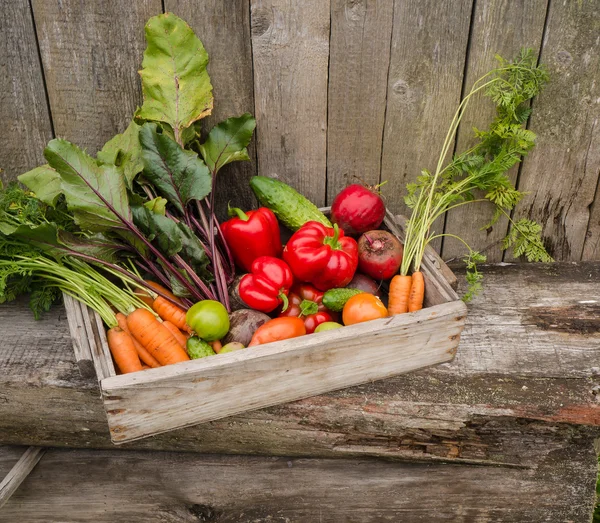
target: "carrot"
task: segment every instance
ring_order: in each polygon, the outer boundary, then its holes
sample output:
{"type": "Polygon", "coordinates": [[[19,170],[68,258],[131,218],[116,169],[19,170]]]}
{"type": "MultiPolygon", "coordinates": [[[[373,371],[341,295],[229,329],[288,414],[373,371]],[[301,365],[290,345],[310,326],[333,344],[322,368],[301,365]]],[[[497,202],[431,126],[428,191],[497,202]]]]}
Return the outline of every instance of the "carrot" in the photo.
{"type": "Polygon", "coordinates": [[[189,335],[182,333],[174,324],[169,321],[163,321],[163,324],[171,333],[182,347],[185,349],[187,340],[189,335]]]}
{"type": "MultiPolygon", "coordinates": [[[[136,350],[141,361],[150,367],[156,368],[161,366],[159,362],[134,338],[136,337],[131,336],[133,342],[136,350]]],[[[119,327],[131,335],[131,333],[127,324],[127,319],[125,315],[121,313],[117,313],[116,317],[119,327]]]]}
{"type": "Polygon", "coordinates": [[[162,323],[158,321],[152,313],[146,309],[137,309],[127,317],[127,324],[131,333],[136,340],[162,365],[166,365],[190,360],[188,355],[171,333],[162,323]]]}
{"type": "Polygon", "coordinates": [[[183,307],[183,304],[180,299],[176,296],[169,290],[163,286],[158,283],[149,280],[145,280],[146,284],[150,287],[156,291],[162,292],[164,294],[168,296],[172,299],[178,303],[183,307]]]}
{"type": "Polygon", "coordinates": [[[151,368],[150,366],[143,364],[142,366],[142,370],[147,370],[151,368]]]}
{"type": "Polygon", "coordinates": [[[173,304],[161,296],[157,296],[153,302],[152,309],[165,321],[169,321],[179,329],[186,332],[191,333],[191,330],[186,323],[186,314],[183,309],[173,304]]]}
{"type": "Polygon", "coordinates": [[[412,280],[411,276],[406,275],[397,275],[392,278],[389,288],[388,309],[388,315],[390,316],[403,313],[408,312],[409,295],[411,290],[412,280]]]}
{"type": "Polygon", "coordinates": [[[223,346],[220,340],[214,340],[216,341],[209,342],[209,344],[213,349],[215,353],[219,354],[223,346]]]}
{"type": "Polygon", "coordinates": [[[424,295],[424,279],[423,275],[421,271],[415,271],[412,275],[412,283],[409,296],[408,303],[408,311],[411,312],[417,311],[422,309],[423,305],[424,295]]]}
{"type": "Polygon", "coordinates": [[[142,370],[142,366],[136,350],[131,336],[124,330],[117,326],[110,329],[107,334],[108,345],[118,367],[122,374],[136,372],[142,370]]]}
{"type": "Polygon", "coordinates": [[[135,295],[142,301],[147,305],[151,308],[154,300],[148,293],[145,289],[137,288],[134,292],[135,295]]]}

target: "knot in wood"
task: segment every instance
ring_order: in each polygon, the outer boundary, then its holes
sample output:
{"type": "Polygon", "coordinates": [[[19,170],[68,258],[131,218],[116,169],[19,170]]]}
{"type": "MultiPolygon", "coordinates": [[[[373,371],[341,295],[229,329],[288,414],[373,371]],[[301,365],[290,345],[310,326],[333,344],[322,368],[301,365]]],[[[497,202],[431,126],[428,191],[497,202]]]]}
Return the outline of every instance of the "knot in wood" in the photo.
{"type": "Polygon", "coordinates": [[[272,18],[271,13],[269,10],[262,8],[252,9],[251,28],[252,36],[259,37],[263,35],[268,31],[272,24],[272,18]]]}

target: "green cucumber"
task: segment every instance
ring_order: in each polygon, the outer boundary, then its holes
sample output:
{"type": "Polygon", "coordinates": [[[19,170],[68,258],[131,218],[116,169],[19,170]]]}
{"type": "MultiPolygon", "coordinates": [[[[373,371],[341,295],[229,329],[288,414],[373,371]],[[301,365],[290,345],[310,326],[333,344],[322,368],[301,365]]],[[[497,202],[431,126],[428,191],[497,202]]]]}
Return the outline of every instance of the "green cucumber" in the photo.
{"type": "Polygon", "coordinates": [[[348,288],[336,288],[325,291],[322,302],[325,307],[332,311],[337,312],[341,311],[348,300],[352,297],[365,292],[361,290],[348,288]]]}
{"type": "Polygon", "coordinates": [[[188,339],[186,345],[186,349],[191,359],[197,359],[209,356],[216,354],[211,346],[204,340],[198,337],[194,336],[188,339]]]}
{"type": "Polygon", "coordinates": [[[298,229],[308,221],[316,221],[328,227],[332,227],[331,223],[323,213],[310,201],[288,185],[278,180],[263,176],[253,176],[250,181],[250,185],[256,196],[260,204],[272,210],[281,222],[292,231],[296,231],[298,229]]]}

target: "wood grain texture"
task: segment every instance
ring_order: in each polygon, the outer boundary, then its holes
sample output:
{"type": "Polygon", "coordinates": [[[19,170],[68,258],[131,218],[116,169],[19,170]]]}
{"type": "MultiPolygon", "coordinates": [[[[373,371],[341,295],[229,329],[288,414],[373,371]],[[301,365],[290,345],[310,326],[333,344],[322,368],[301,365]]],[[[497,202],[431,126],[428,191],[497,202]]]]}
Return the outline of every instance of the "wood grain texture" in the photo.
{"type": "Polygon", "coordinates": [[[41,63],[39,59],[35,31],[28,0],[3,0],[0,4],[3,13],[0,19],[0,116],[4,130],[2,144],[0,148],[0,182],[14,180],[19,175],[44,163],[43,150],[46,144],[52,137],[52,130],[45,92],[41,63]]]}
{"type": "MultiPolygon", "coordinates": [[[[434,0],[396,0],[394,10],[393,32],[387,93],[387,103],[383,143],[381,180],[389,182],[381,188],[390,211],[410,216],[410,212],[403,202],[407,183],[415,180],[423,169],[435,169],[445,136],[460,99],[472,4],[472,0],[458,0],[454,2],[438,2],[434,0]]],[[[441,233],[443,222],[435,225],[435,230],[441,233]]],[[[431,244],[438,250],[441,242],[431,244]]]]}
{"type": "Polygon", "coordinates": [[[131,374],[106,378],[100,383],[112,438],[116,444],[187,426],[306,397],[415,370],[451,360],[455,356],[467,310],[463,302],[456,301],[431,307],[417,312],[350,326],[335,332],[331,331],[249,348],[242,351],[131,374]],[[364,340],[377,340],[377,352],[364,340]]]}
{"type": "MultiPolygon", "coordinates": [[[[476,2],[467,64],[465,83],[465,94],[469,91],[474,82],[497,65],[496,54],[508,59],[515,57],[521,48],[531,48],[538,52],[540,50],[546,12],[546,0],[481,0],[476,2]]],[[[490,221],[494,213],[494,206],[485,202],[456,208],[447,214],[445,228],[447,232],[459,235],[475,250],[484,250],[489,262],[497,262],[502,260],[503,253],[500,244],[508,229],[508,220],[503,217],[492,227],[486,230],[479,229],[490,221]]],[[[459,128],[457,138],[457,152],[459,153],[473,146],[476,142],[472,128],[486,129],[496,116],[494,104],[484,95],[477,97],[471,102],[459,128]]],[[[450,237],[444,239],[442,256],[446,259],[459,257],[460,260],[465,254],[465,245],[450,237]]],[[[515,184],[519,167],[515,166],[507,175],[515,184]]]]}
{"type": "Polygon", "coordinates": [[[598,2],[589,1],[571,2],[557,2],[551,1],[546,34],[541,57],[548,68],[551,80],[547,87],[533,103],[533,114],[530,121],[530,129],[538,134],[538,145],[524,162],[520,176],[519,189],[527,194],[514,213],[517,218],[525,216],[539,221],[543,226],[543,233],[548,250],[556,259],[579,260],[582,254],[590,217],[589,207],[593,201],[600,172],[600,85],[597,76],[600,66],[600,8],[598,2]]]}
{"type": "MultiPolygon", "coordinates": [[[[582,260],[600,260],[600,176],[599,178],[594,200],[590,208],[590,218],[587,231],[586,238],[584,245],[584,250],[582,256],[582,260]]],[[[600,136],[599,132],[596,136],[600,136]]],[[[599,143],[596,147],[600,147],[599,143]]]]}
{"type": "MultiPolygon", "coordinates": [[[[563,264],[550,266],[526,265],[485,266],[485,293],[471,305],[458,356],[452,363],[413,373],[174,431],[128,444],[128,448],[226,453],[336,457],[375,456],[425,461],[525,464],[534,464],[568,437],[574,446],[580,445],[585,425],[597,432],[600,425],[600,336],[598,320],[600,297],[600,264],[563,264]],[[524,283],[532,290],[523,292],[524,283]]],[[[0,344],[0,443],[103,448],[112,447],[105,413],[95,379],[83,379],[76,365],[64,313],[58,306],[39,322],[34,321],[24,301],[0,307],[0,324],[3,334],[0,344]]]]}
{"type": "Polygon", "coordinates": [[[326,176],[327,93],[330,23],[330,0],[307,0],[300,3],[289,0],[252,0],[251,17],[257,133],[257,149],[259,170],[262,175],[276,177],[289,184],[319,206],[325,204],[326,176]]]}
{"type": "Polygon", "coordinates": [[[588,523],[593,507],[596,459],[589,436],[585,453],[576,447],[560,446],[533,469],[433,464],[427,465],[388,463],[376,460],[338,460],[204,456],[180,453],[154,453],[123,451],[51,450],[1,512],[0,522],[28,521],[32,523],[49,521],[138,522],[189,522],[208,521],[231,522],[249,521],[256,522],[365,522],[388,521],[419,522],[437,520],[456,522],[475,521],[499,521],[510,523],[557,521],[588,523]]]}
{"type": "MultiPolygon", "coordinates": [[[[252,53],[250,33],[250,0],[238,0],[223,2],[219,0],[206,0],[200,3],[193,0],[165,0],[165,9],[184,19],[191,27],[203,43],[210,57],[208,69],[213,87],[214,107],[211,115],[203,120],[203,131],[207,132],[222,120],[248,112],[254,114],[255,109],[254,98],[252,53]]],[[[224,219],[227,215],[227,204],[245,209],[249,209],[255,206],[255,198],[248,184],[250,177],[257,173],[255,140],[249,146],[250,162],[235,162],[227,166],[220,172],[218,184],[218,215],[224,219]]]]}
{"type": "Polygon", "coordinates": [[[91,341],[87,331],[85,322],[83,318],[82,309],[80,303],[69,295],[63,293],[63,301],[67,317],[67,321],[72,340],[75,357],[82,377],[87,378],[97,377],[90,345],[91,341]]]}
{"type": "Polygon", "coordinates": [[[0,509],[8,502],[10,498],[17,490],[21,484],[30,473],[40,460],[45,452],[45,449],[40,447],[28,447],[17,462],[0,483],[0,509]]]}
{"type": "Polygon", "coordinates": [[[328,203],[332,202],[338,192],[349,184],[364,182],[375,186],[379,181],[380,171],[383,127],[384,123],[393,15],[393,2],[388,0],[331,0],[330,66],[329,71],[328,104],[327,189],[328,203]]]}
{"type": "Polygon", "coordinates": [[[68,139],[94,155],[109,138],[125,129],[137,106],[141,104],[141,88],[138,74],[145,46],[144,35],[144,24],[148,18],[163,11],[160,0],[141,0],[133,3],[123,0],[88,2],[81,2],[77,0],[32,0],[33,7],[56,136],[68,139]]]}

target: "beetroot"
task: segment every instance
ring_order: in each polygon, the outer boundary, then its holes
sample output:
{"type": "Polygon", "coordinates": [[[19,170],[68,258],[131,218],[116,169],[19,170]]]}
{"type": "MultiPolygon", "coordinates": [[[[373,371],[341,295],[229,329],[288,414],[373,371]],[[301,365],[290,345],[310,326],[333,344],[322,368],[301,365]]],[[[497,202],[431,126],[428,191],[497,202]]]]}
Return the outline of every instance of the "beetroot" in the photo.
{"type": "Polygon", "coordinates": [[[358,239],[359,257],[359,263],[358,267],[360,271],[375,279],[380,280],[388,279],[397,273],[402,261],[403,251],[402,245],[396,237],[387,231],[379,230],[373,230],[365,233],[358,239]]]}
{"type": "Polygon", "coordinates": [[[338,224],[344,231],[348,235],[359,235],[370,230],[377,229],[381,224],[385,216],[385,206],[381,197],[377,191],[377,187],[372,188],[357,184],[353,184],[345,188],[337,195],[332,204],[330,217],[332,222],[338,224]]]}
{"type": "Polygon", "coordinates": [[[349,288],[361,290],[364,292],[375,295],[379,295],[379,284],[370,277],[360,273],[356,272],[352,280],[346,287],[349,288]]]}

